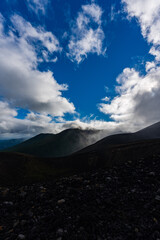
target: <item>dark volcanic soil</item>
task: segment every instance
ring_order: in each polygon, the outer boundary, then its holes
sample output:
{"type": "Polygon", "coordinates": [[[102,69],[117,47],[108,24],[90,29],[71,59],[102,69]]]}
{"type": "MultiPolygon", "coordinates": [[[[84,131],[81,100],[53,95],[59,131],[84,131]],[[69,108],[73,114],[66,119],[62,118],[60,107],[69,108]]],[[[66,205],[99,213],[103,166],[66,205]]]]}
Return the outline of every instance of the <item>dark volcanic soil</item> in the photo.
{"type": "Polygon", "coordinates": [[[103,169],[66,178],[61,178],[54,182],[50,182],[42,184],[27,185],[22,187],[18,187],[0,188],[0,239],[11,240],[22,239],[41,240],[54,239],[61,240],[65,239],[74,240],[96,239],[117,240],[147,239],[154,240],[160,239],[160,156],[156,155],[135,161],[129,161],[119,166],[109,169],[103,169]]]}

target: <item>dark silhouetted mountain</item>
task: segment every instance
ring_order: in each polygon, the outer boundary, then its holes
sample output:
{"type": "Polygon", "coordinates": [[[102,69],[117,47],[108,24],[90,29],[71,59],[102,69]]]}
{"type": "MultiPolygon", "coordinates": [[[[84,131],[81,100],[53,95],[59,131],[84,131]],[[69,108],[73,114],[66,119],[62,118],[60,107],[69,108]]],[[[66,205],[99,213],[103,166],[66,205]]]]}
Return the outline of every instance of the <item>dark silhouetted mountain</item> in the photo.
{"type": "Polygon", "coordinates": [[[106,137],[92,145],[89,146],[79,151],[82,153],[85,153],[98,150],[98,151],[102,151],[108,148],[109,146],[114,145],[126,144],[129,143],[141,141],[145,140],[156,139],[160,138],[160,122],[159,122],[152,125],[134,133],[128,133],[111,135],[107,137],[106,137]]]}
{"type": "MultiPolygon", "coordinates": [[[[61,176],[65,176],[82,172],[93,170],[100,168],[108,168],[120,165],[122,166],[124,163],[129,161],[133,162],[141,161],[141,159],[150,159],[150,161],[156,158],[160,159],[160,140],[158,132],[159,130],[159,123],[151,126],[135,133],[131,134],[123,134],[115,135],[107,137],[92,145],[82,150],[65,157],[53,158],[46,158],[34,157],[29,155],[5,152],[0,153],[0,183],[19,183],[49,180],[61,176]]],[[[39,135],[44,141],[44,135],[39,135]]],[[[64,132],[60,133],[64,135],[64,132]]],[[[37,138],[33,138],[32,141],[35,139],[37,138]]]]}
{"type": "Polygon", "coordinates": [[[60,157],[69,155],[95,142],[96,142],[96,133],[98,133],[98,131],[88,130],[72,129],[68,129],[58,134],[40,134],[22,143],[17,145],[12,148],[8,149],[9,152],[16,152],[28,154],[40,157],[60,157]]]}
{"type": "Polygon", "coordinates": [[[9,148],[18,144],[19,144],[25,140],[23,139],[12,139],[8,140],[0,140],[0,150],[5,150],[3,149],[9,148]]]}

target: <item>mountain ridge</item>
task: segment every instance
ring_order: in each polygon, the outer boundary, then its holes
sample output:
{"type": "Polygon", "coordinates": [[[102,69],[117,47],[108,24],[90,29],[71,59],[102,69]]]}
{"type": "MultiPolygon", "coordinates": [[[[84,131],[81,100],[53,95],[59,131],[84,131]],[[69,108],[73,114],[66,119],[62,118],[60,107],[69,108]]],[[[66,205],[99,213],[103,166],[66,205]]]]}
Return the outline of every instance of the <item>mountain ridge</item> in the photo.
{"type": "MultiPolygon", "coordinates": [[[[71,175],[76,174],[82,172],[87,172],[95,169],[104,168],[111,168],[115,166],[119,165],[123,166],[124,163],[130,161],[134,163],[135,161],[139,161],[142,159],[154,159],[155,157],[160,158],[160,144],[159,131],[157,130],[157,126],[159,130],[159,124],[139,131],[135,135],[136,136],[140,136],[137,141],[132,141],[125,142],[127,138],[134,135],[134,134],[124,134],[112,135],[103,139],[92,145],[82,150],[65,157],[47,158],[38,157],[32,156],[26,154],[9,152],[0,152],[0,183],[5,184],[9,184],[14,183],[18,184],[28,182],[44,181],[53,180],[58,177],[71,175]],[[151,133],[153,133],[152,128],[153,130],[155,126],[156,138],[152,139],[145,139],[143,138],[155,136],[155,134],[150,134],[149,133],[151,129],[151,133]],[[110,142],[108,145],[109,140],[115,140],[110,142]],[[118,141],[122,139],[123,143],[118,141]]],[[[131,141],[134,139],[131,137],[131,141]]]]}
{"type": "Polygon", "coordinates": [[[152,139],[160,138],[160,122],[158,122],[156,123],[151,125],[133,133],[126,133],[116,134],[110,135],[104,138],[89,146],[79,151],[79,153],[90,151],[94,148],[99,148],[100,146],[101,150],[103,148],[103,144],[105,144],[104,148],[110,145],[123,144],[125,144],[135,142],[152,139]]]}
{"type": "Polygon", "coordinates": [[[12,152],[16,152],[33,155],[39,157],[60,157],[69,155],[81,149],[94,142],[96,138],[95,136],[99,131],[95,130],[91,130],[71,129],[67,129],[57,134],[52,134],[48,133],[46,134],[42,133],[13,147],[6,150],[7,151],[12,152]]]}

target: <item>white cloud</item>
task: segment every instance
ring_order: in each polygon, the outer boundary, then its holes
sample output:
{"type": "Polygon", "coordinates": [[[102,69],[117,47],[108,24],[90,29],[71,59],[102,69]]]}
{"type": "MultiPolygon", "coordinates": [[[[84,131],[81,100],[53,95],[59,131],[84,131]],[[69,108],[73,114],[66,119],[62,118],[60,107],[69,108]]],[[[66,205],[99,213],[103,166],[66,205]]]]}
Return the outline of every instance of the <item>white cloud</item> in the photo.
{"type": "Polygon", "coordinates": [[[96,23],[101,24],[101,19],[103,11],[102,10],[97,4],[91,3],[93,4],[84,5],[82,6],[83,14],[84,15],[88,15],[89,19],[91,17],[96,23]]]}
{"type": "Polygon", "coordinates": [[[73,121],[68,121],[62,125],[64,129],[69,128],[79,128],[83,130],[101,130],[101,131],[95,134],[95,142],[102,138],[107,136],[110,135],[125,132],[130,132],[135,131],[140,129],[140,126],[136,125],[138,126],[129,125],[131,124],[128,122],[117,122],[113,121],[97,120],[95,119],[86,121],[84,120],[77,119],[73,121]]]}
{"type": "Polygon", "coordinates": [[[20,38],[26,41],[35,41],[37,40],[41,42],[41,46],[39,43],[38,45],[40,49],[40,46],[44,48],[45,47],[47,51],[46,52],[46,56],[49,52],[51,55],[54,51],[55,52],[61,51],[61,47],[59,46],[59,42],[57,38],[53,35],[53,33],[45,31],[46,30],[42,27],[34,27],[28,22],[25,19],[18,15],[13,15],[11,18],[12,24],[14,25],[14,29],[17,30],[20,36],[20,38]]]}
{"type": "Polygon", "coordinates": [[[160,44],[160,31],[159,33],[160,25],[160,0],[151,0],[153,1],[147,0],[122,0],[122,4],[123,2],[125,5],[125,10],[127,13],[129,17],[136,17],[138,20],[141,27],[142,32],[143,36],[147,38],[148,41],[154,44],[160,44]]]}
{"type": "Polygon", "coordinates": [[[31,112],[27,115],[25,119],[19,119],[17,118],[18,112],[18,110],[11,107],[8,103],[4,101],[0,101],[0,113],[1,111],[0,120],[0,138],[20,138],[18,137],[25,138],[30,137],[34,135],[38,134],[42,132],[48,132],[59,131],[59,126],[57,126],[53,123],[51,122],[52,118],[44,114],[38,114],[31,112]]]}
{"type": "Polygon", "coordinates": [[[158,62],[160,62],[160,46],[158,47],[154,47],[154,46],[150,49],[149,53],[154,56],[155,56],[155,60],[158,62]]]}
{"type": "Polygon", "coordinates": [[[71,60],[77,62],[78,64],[88,57],[86,56],[90,53],[94,54],[95,53],[98,55],[104,55],[106,50],[106,49],[103,48],[103,41],[105,37],[101,26],[102,10],[97,4],[93,3],[91,4],[83,5],[81,10],[78,14],[78,16],[72,27],[71,32],[72,32],[68,46],[69,52],[67,55],[71,60]]]}
{"type": "Polygon", "coordinates": [[[41,13],[41,14],[45,15],[48,4],[49,4],[49,0],[27,0],[28,6],[29,8],[37,14],[41,13]]]}
{"type": "Polygon", "coordinates": [[[6,102],[0,101],[0,112],[1,112],[0,116],[1,120],[3,119],[4,120],[9,117],[16,117],[17,115],[17,111],[14,109],[10,108],[8,103],[6,102]]]}
{"type": "Polygon", "coordinates": [[[160,59],[160,35],[159,31],[160,27],[160,0],[122,0],[129,18],[136,17],[140,25],[143,37],[147,40],[149,44],[152,44],[152,46],[149,53],[155,56],[155,60],[151,62],[146,62],[146,74],[142,75],[134,69],[127,68],[123,70],[123,73],[118,76],[117,81],[118,85],[116,87],[117,95],[113,98],[111,102],[107,104],[103,103],[99,105],[99,110],[104,113],[109,115],[115,122],[120,123],[125,123],[134,129],[140,128],[158,121],[160,121],[160,112],[159,108],[160,102],[160,69],[159,65],[160,59]]]}
{"type": "Polygon", "coordinates": [[[146,66],[145,67],[147,72],[153,68],[153,70],[156,66],[156,64],[153,60],[152,62],[146,62],[146,66]]]}
{"type": "Polygon", "coordinates": [[[64,130],[63,124],[61,123],[56,123],[51,119],[53,118],[47,115],[48,114],[43,114],[31,112],[27,114],[27,116],[23,119],[19,119],[18,116],[18,109],[11,107],[11,106],[8,102],[4,101],[0,101],[0,113],[1,111],[0,118],[0,139],[5,138],[27,138],[31,137],[40,133],[57,133],[63,130],[64,130]]]}
{"type": "Polygon", "coordinates": [[[133,69],[124,69],[123,73],[116,79],[119,84],[116,89],[118,94],[111,102],[110,104],[100,104],[99,108],[103,113],[111,115],[111,118],[117,122],[127,122],[132,125],[137,124],[149,124],[153,122],[159,121],[160,117],[160,111],[158,107],[160,103],[160,68],[156,67],[151,69],[145,76],[140,76],[138,72],[133,69]]]}
{"type": "Polygon", "coordinates": [[[100,100],[107,102],[111,99],[110,98],[106,96],[107,97],[105,97],[100,100]]]}
{"type": "Polygon", "coordinates": [[[40,55],[41,49],[45,49],[48,54],[52,54],[60,50],[59,43],[55,36],[51,33],[45,31],[45,29],[37,27],[38,28],[33,27],[30,23],[26,21],[20,16],[14,15],[11,19],[14,25],[10,29],[8,33],[3,31],[4,19],[0,17],[0,74],[0,96],[11,103],[13,106],[26,108],[32,111],[43,114],[49,114],[53,116],[63,116],[65,112],[74,113],[75,108],[73,104],[69,102],[66,98],[62,97],[62,91],[68,90],[68,86],[64,84],[58,84],[51,71],[44,72],[37,70],[39,58],[43,59],[40,55]],[[37,49],[37,44],[33,41],[38,41],[40,49],[37,49]]]}

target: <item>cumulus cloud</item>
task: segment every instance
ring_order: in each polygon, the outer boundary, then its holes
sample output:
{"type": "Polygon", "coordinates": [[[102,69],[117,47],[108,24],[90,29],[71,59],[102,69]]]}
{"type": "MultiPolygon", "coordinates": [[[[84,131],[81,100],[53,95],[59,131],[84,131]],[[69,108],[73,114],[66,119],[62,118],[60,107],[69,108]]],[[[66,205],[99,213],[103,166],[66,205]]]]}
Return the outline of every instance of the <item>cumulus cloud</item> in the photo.
{"type": "MultiPolygon", "coordinates": [[[[7,118],[12,117],[16,117],[17,115],[17,111],[14,109],[10,108],[9,104],[6,102],[0,101],[0,108],[1,116],[0,114],[1,118],[2,121],[2,119],[5,120],[7,118]]],[[[0,122],[1,125],[3,123],[1,122],[0,122]]]]}
{"type": "Polygon", "coordinates": [[[42,114],[49,114],[53,116],[63,116],[67,112],[74,113],[75,109],[73,104],[69,102],[66,98],[62,97],[62,91],[66,91],[69,87],[65,84],[58,84],[51,71],[42,71],[38,70],[38,62],[44,60],[40,53],[44,50],[46,51],[48,55],[60,51],[59,43],[56,37],[50,32],[45,31],[45,29],[40,27],[34,27],[28,22],[21,17],[17,15],[12,16],[11,20],[13,24],[8,32],[4,31],[4,19],[1,14],[0,19],[0,89],[0,96],[11,103],[14,106],[22,107],[42,114]]]}
{"type": "Polygon", "coordinates": [[[118,76],[117,81],[119,85],[115,88],[118,94],[109,104],[100,104],[99,108],[102,113],[109,114],[111,118],[117,122],[127,122],[133,125],[140,124],[149,124],[160,120],[160,111],[158,107],[160,103],[160,68],[156,67],[150,69],[145,76],[140,76],[138,72],[134,69],[127,68],[122,71],[124,72],[118,76]]]}
{"type": "Polygon", "coordinates": [[[141,28],[141,31],[143,36],[148,42],[148,43],[153,45],[149,53],[155,56],[155,61],[160,61],[160,30],[159,32],[160,26],[160,0],[151,0],[153,1],[145,0],[121,0],[124,5],[124,9],[126,12],[129,18],[131,18],[135,17],[138,21],[141,28]]]}
{"type": "Polygon", "coordinates": [[[98,55],[103,55],[105,54],[105,50],[103,47],[103,41],[105,37],[104,34],[102,27],[102,19],[101,21],[103,11],[102,10],[100,6],[94,3],[91,4],[83,5],[82,8],[73,24],[72,23],[71,35],[68,46],[69,51],[67,55],[73,62],[80,63],[86,58],[88,54],[92,53],[92,54],[96,53],[98,55]]]}
{"type": "Polygon", "coordinates": [[[28,22],[23,18],[21,16],[14,14],[11,18],[12,23],[14,27],[14,30],[18,31],[20,38],[19,40],[24,41],[26,41],[28,44],[29,46],[29,42],[34,43],[37,41],[38,43],[38,47],[37,51],[41,50],[43,55],[45,55],[45,60],[46,58],[48,59],[49,58],[49,54],[54,54],[52,53],[61,51],[61,48],[58,40],[53,33],[45,31],[46,30],[42,27],[34,27],[28,22]]]}
{"type": "Polygon", "coordinates": [[[143,37],[147,40],[149,44],[152,44],[152,46],[149,53],[155,56],[155,60],[151,62],[146,62],[146,74],[142,75],[134,69],[127,68],[118,76],[116,90],[117,94],[110,103],[101,103],[99,106],[99,110],[104,113],[110,115],[111,119],[118,123],[125,123],[134,129],[136,129],[153,123],[160,120],[160,112],[159,108],[160,100],[160,69],[159,65],[160,57],[160,36],[159,32],[160,26],[160,0],[155,0],[151,1],[147,0],[122,0],[124,6],[129,18],[136,17],[140,25],[142,32],[143,37]]]}
{"type": "Polygon", "coordinates": [[[45,15],[47,7],[49,3],[49,0],[27,0],[28,7],[37,14],[41,14],[45,15]]]}
{"type": "Polygon", "coordinates": [[[5,138],[27,138],[31,137],[40,133],[46,133],[50,132],[51,133],[55,133],[59,132],[64,129],[62,124],[58,124],[53,121],[51,117],[46,114],[45,114],[30,112],[27,115],[24,119],[19,119],[18,116],[18,110],[17,108],[13,108],[8,102],[0,100],[0,113],[1,111],[0,118],[0,139],[5,138]]]}
{"type": "Polygon", "coordinates": [[[142,32],[143,36],[147,38],[148,41],[154,44],[160,44],[160,31],[159,33],[160,25],[160,0],[151,0],[153,1],[147,0],[122,0],[122,4],[123,2],[125,5],[125,10],[127,13],[129,17],[136,17],[138,20],[141,27],[142,32]]]}

